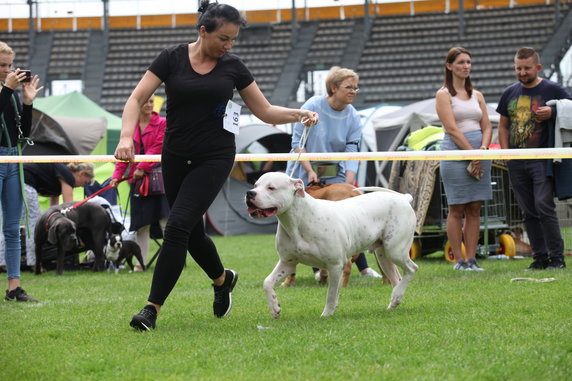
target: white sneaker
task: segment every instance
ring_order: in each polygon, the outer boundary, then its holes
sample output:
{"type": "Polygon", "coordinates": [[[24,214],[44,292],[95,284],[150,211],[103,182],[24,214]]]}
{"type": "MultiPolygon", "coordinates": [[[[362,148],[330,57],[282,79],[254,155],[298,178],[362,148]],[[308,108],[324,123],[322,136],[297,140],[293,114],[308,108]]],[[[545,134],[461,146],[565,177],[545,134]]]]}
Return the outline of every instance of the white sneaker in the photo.
{"type": "Polygon", "coordinates": [[[361,273],[360,275],[363,277],[369,277],[378,278],[382,278],[382,275],[381,275],[374,270],[368,267],[365,274],[361,273]]]}

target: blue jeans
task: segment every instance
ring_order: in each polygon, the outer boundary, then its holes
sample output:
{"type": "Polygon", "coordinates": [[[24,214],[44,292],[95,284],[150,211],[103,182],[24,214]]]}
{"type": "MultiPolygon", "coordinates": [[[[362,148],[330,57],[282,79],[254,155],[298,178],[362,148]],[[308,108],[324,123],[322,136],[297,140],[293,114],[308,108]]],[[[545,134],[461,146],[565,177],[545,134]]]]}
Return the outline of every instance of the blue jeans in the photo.
{"type": "MultiPolygon", "coordinates": [[[[20,219],[22,214],[23,200],[19,175],[18,163],[0,163],[0,195],[2,210],[2,230],[4,235],[5,245],[4,251],[7,270],[8,279],[13,279],[20,278],[21,247],[20,240],[20,219]]],[[[8,156],[17,155],[17,148],[0,147],[0,156],[8,156]]]]}
{"type": "Polygon", "coordinates": [[[545,260],[549,258],[563,258],[563,243],[554,201],[554,188],[552,178],[546,176],[547,160],[528,160],[510,160],[508,163],[509,175],[515,197],[524,215],[524,224],[528,235],[535,259],[545,260]]]}

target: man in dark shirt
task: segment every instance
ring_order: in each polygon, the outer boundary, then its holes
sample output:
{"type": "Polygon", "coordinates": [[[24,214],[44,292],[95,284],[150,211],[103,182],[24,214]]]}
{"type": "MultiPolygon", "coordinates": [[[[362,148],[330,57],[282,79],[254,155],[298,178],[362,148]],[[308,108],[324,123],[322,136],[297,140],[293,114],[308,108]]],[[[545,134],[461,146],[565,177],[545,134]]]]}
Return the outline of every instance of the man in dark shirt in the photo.
{"type": "MultiPolygon", "coordinates": [[[[538,53],[532,48],[525,47],[518,50],[515,56],[515,69],[518,82],[506,88],[498,104],[497,111],[501,116],[498,131],[500,146],[504,149],[535,148],[548,148],[549,128],[554,128],[556,107],[545,106],[547,101],[557,99],[572,99],[569,93],[557,83],[537,76],[542,67],[538,53]]],[[[533,251],[534,260],[529,268],[533,270],[546,269],[559,269],[565,267],[563,252],[564,247],[554,203],[554,188],[552,179],[549,175],[547,160],[541,159],[508,160],[509,175],[515,197],[524,214],[524,223],[533,251]]]]}

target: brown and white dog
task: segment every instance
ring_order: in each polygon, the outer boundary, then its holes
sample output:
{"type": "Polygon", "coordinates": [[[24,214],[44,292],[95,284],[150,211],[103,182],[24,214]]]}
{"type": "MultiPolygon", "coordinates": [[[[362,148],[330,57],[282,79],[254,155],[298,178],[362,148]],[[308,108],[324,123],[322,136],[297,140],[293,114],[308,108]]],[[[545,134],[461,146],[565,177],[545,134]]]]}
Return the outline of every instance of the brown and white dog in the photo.
{"type": "Polygon", "coordinates": [[[104,249],[111,226],[111,220],[107,212],[99,205],[88,202],[68,210],[66,210],[76,202],[70,202],[48,208],[40,217],[37,222],[34,233],[34,237],[36,252],[36,274],[40,274],[42,270],[42,251],[46,243],[57,245],[58,251],[56,259],[56,275],[62,275],[65,256],[71,254],[81,246],[86,250],[93,250],[95,257],[93,271],[103,271],[105,262],[104,249]]]}
{"type": "Polygon", "coordinates": [[[386,189],[372,187],[359,189],[374,192],[338,201],[316,199],[304,191],[304,185],[301,179],[293,179],[282,172],[270,172],[260,177],[253,188],[246,193],[246,202],[249,214],[254,218],[263,218],[276,215],[279,221],[276,236],[276,246],[279,256],[279,260],[275,268],[264,281],[263,286],[272,317],[278,318],[282,311],[274,288],[275,284],[294,272],[298,263],[327,269],[329,273],[329,283],[326,304],[321,316],[331,316],[337,306],[342,273],[349,257],[356,253],[366,250],[373,250],[381,267],[393,286],[391,298],[388,308],[395,308],[400,304],[407,287],[419,267],[409,258],[409,251],[413,240],[416,221],[415,213],[411,205],[412,197],[386,189]],[[399,274],[396,264],[403,270],[403,277],[399,274]]]}

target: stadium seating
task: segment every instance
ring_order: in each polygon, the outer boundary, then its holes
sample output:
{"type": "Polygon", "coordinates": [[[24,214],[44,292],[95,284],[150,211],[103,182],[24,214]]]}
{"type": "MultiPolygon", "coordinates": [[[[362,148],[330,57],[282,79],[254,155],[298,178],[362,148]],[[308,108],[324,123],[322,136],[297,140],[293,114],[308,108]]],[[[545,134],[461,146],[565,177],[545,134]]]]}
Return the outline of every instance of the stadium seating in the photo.
{"type": "MultiPolygon", "coordinates": [[[[367,23],[362,19],[299,21],[300,28],[313,23],[315,31],[311,36],[299,36],[294,42],[290,23],[252,24],[242,30],[232,52],[240,56],[253,73],[259,86],[267,98],[281,99],[282,104],[295,105],[295,83],[288,101],[284,96],[276,97],[276,89],[290,93],[290,86],[284,87],[284,73],[288,70],[301,39],[311,38],[311,47],[305,51],[298,79],[304,78],[307,71],[326,70],[334,65],[348,65],[360,74],[360,91],[354,104],[359,108],[377,105],[381,103],[402,105],[432,97],[443,82],[443,64],[446,53],[450,47],[459,45],[468,48],[473,54],[472,77],[476,87],[483,92],[487,101],[496,103],[506,85],[514,81],[512,62],[514,53],[519,46],[529,45],[541,51],[551,39],[556,27],[554,4],[487,9],[465,9],[465,34],[459,36],[459,16],[457,12],[373,16],[367,23]]],[[[112,113],[120,115],[125,102],[152,60],[166,46],[196,40],[197,32],[194,26],[154,27],[136,29],[110,29],[101,92],[90,92],[93,100],[112,113]]],[[[46,64],[47,80],[85,78],[89,31],[45,31],[41,34],[51,33],[51,49],[46,64]]],[[[28,57],[28,32],[16,31],[10,33],[1,31],[0,40],[6,41],[17,51],[15,66],[23,67],[34,66],[33,58],[28,57]]],[[[566,15],[572,3],[560,2],[561,14],[566,15]]],[[[164,90],[162,86],[156,94],[164,97],[164,90]]],[[[243,103],[236,95],[234,100],[243,103]]]]}
{"type": "Polygon", "coordinates": [[[487,101],[496,103],[506,86],[514,81],[512,62],[516,50],[522,46],[531,46],[541,51],[555,28],[554,7],[541,5],[502,9],[472,10],[465,11],[465,36],[459,36],[459,20],[458,13],[448,13],[421,14],[414,16],[404,15],[376,18],[357,69],[360,74],[360,104],[371,105],[382,103],[397,104],[406,104],[432,97],[443,82],[443,65],[448,48],[455,46],[462,46],[470,50],[473,56],[472,76],[475,87],[483,92],[487,101]]]}

